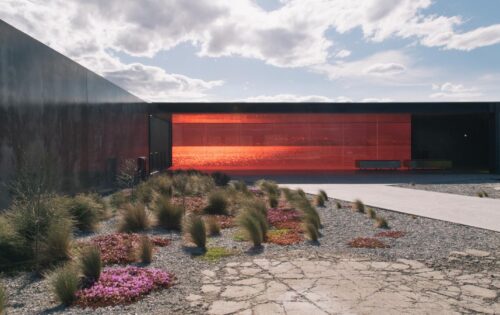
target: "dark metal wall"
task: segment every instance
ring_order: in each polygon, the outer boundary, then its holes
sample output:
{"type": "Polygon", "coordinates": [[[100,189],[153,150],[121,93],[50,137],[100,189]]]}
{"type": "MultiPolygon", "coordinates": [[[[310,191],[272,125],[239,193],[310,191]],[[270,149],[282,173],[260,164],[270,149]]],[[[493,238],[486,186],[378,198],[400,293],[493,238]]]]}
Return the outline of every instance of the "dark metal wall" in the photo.
{"type": "Polygon", "coordinates": [[[63,176],[63,187],[70,191],[86,187],[105,184],[107,173],[123,159],[134,158],[148,155],[148,127],[147,104],[129,93],[0,20],[0,204],[7,199],[7,193],[3,185],[13,177],[22,159],[36,159],[44,155],[54,156],[54,163],[63,176]]]}

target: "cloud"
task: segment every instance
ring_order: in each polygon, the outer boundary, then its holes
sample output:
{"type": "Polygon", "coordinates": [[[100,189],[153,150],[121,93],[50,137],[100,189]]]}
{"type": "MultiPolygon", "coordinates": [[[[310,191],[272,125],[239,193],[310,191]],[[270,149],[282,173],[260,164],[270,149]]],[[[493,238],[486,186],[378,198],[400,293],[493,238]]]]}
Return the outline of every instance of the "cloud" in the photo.
{"type": "Polygon", "coordinates": [[[374,54],[365,58],[348,62],[340,61],[333,64],[325,64],[316,66],[312,68],[314,72],[325,74],[331,79],[350,78],[359,78],[361,77],[369,79],[370,77],[378,80],[382,76],[388,78],[392,78],[399,77],[411,67],[413,63],[412,58],[400,51],[393,50],[374,54]]]}
{"type": "Polygon", "coordinates": [[[350,56],[351,55],[351,51],[343,49],[336,53],[335,57],[338,58],[346,58],[350,56]]]}
{"type": "Polygon", "coordinates": [[[461,84],[454,84],[450,82],[447,82],[442,84],[433,84],[432,89],[437,92],[431,94],[429,98],[438,99],[443,99],[464,100],[468,100],[478,98],[484,95],[475,87],[471,88],[467,88],[461,84]]]}
{"type": "Polygon", "coordinates": [[[200,99],[206,97],[205,92],[211,89],[222,85],[224,81],[206,81],[190,78],[186,76],[178,74],[170,74],[158,67],[147,66],[137,63],[125,65],[122,69],[104,72],[104,76],[124,88],[150,101],[179,101],[200,99]]]}
{"type": "Polygon", "coordinates": [[[324,96],[316,95],[310,95],[302,96],[304,95],[286,94],[279,94],[277,95],[262,95],[253,97],[249,97],[238,101],[249,102],[306,102],[311,102],[315,103],[320,102],[353,102],[350,98],[342,96],[336,98],[332,98],[324,96]]]}

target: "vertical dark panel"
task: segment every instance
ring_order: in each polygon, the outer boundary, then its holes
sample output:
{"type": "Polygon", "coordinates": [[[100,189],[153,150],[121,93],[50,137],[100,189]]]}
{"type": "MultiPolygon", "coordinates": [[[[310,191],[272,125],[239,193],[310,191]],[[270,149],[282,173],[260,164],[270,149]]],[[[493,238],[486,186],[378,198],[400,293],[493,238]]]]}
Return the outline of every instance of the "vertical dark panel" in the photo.
{"type": "Polygon", "coordinates": [[[171,121],[169,118],[161,118],[154,116],[149,116],[149,168],[150,172],[161,171],[166,169],[171,166],[172,147],[171,136],[172,132],[171,121]]]}

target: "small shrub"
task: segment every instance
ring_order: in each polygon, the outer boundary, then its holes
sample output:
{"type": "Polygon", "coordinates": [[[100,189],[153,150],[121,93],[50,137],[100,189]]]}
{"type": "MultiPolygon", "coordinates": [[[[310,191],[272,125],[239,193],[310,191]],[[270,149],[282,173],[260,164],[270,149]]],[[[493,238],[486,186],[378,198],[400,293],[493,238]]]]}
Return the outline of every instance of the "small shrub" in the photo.
{"type": "Polygon", "coordinates": [[[141,239],[140,252],[140,258],[142,263],[146,264],[150,264],[152,260],[154,247],[153,242],[147,236],[143,236],[141,239]]]}
{"type": "Polygon", "coordinates": [[[389,227],[388,223],[383,217],[377,216],[375,220],[376,220],[375,227],[379,228],[388,229],[389,227]]]}
{"type": "Polygon", "coordinates": [[[254,215],[255,212],[251,211],[244,211],[238,218],[238,222],[240,226],[245,233],[248,238],[253,242],[254,247],[260,247],[263,241],[263,234],[262,230],[261,225],[254,215]]]}
{"type": "Polygon", "coordinates": [[[227,214],[228,210],[228,201],[225,195],[222,191],[215,191],[209,195],[208,202],[208,206],[203,210],[207,214],[227,214]]]}
{"type": "Polygon", "coordinates": [[[70,202],[68,208],[69,212],[73,218],[75,223],[75,227],[81,231],[88,232],[94,231],[100,218],[100,214],[99,211],[101,210],[102,206],[97,203],[92,197],[85,195],[81,194],[74,197],[70,202]]]}
{"type": "Polygon", "coordinates": [[[99,280],[102,268],[101,254],[101,250],[96,246],[88,246],[82,251],[80,259],[80,263],[82,272],[86,279],[90,280],[92,283],[99,280]]]}
{"type": "Polygon", "coordinates": [[[256,182],[256,186],[264,192],[265,192],[268,197],[272,196],[279,197],[281,192],[277,183],[273,181],[265,180],[260,180],[256,182]]]}
{"type": "Polygon", "coordinates": [[[324,190],[320,190],[319,193],[319,195],[321,195],[325,201],[329,201],[327,200],[329,199],[327,194],[324,190]]]}
{"type": "Polygon", "coordinates": [[[372,219],[376,219],[377,216],[375,210],[374,211],[371,207],[367,207],[366,210],[367,216],[372,219]]]}
{"type": "Polygon", "coordinates": [[[7,304],[7,293],[3,285],[0,282],[0,315],[4,315],[6,314],[7,304]]]}
{"type": "Polygon", "coordinates": [[[323,195],[322,194],[318,194],[315,198],[315,205],[318,207],[324,207],[325,205],[325,200],[323,195]]]}
{"type": "Polygon", "coordinates": [[[231,183],[231,186],[236,190],[240,192],[246,193],[248,192],[248,188],[245,182],[240,180],[239,181],[235,181],[231,183]]]}
{"type": "Polygon", "coordinates": [[[211,176],[217,186],[227,186],[229,182],[232,179],[227,174],[220,172],[215,172],[211,174],[211,176]]]}
{"type": "Polygon", "coordinates": [[[479,191],[481,192],[477,192],[476,195],[481,198],[485,197],[484,196],[483,192],[479,191]]]}
{"type": "Polygon", "coordinates": [[[121,222],[119,227],[119,231],[128,233],[142,231],[148,229],[150,225],[150,221],[149,216],[146,210],[144,205],[140,203],[134,204],[128,204],[124,209],[122,215],[121,222]]]}
{"type": "Polygon", "coordinates": [[[147,182],[141,182],[133,191],[132,195],[132,199],[139,202],[144,204],[147,205],[152,202],[154,193],[153,189],[149,183],[147,182]]]}
{"type": "Polygon", "coordinates": [[[70,254],[72,242],[72,225],[68,223],[61,223],[57,224],[51,225],[41,245],[41,249],[40,262],[45,265],[50,265],[54,263],[67,260],[70,258],[70,254]]]}
{"type": "Polygon", "coordinates": [[[189,234],[192,241],[197,247],[202,249],[206,249],[206,234],[207,234],[205,225],[201,217],[196,215],[194,215],[189,218],[187,225],[187,231],[189,234]]]}
{"type": "Polygon", "coordinates": [[[301,189],[298,189],[297,192],[298,195],[304,198],[306,197],[306,193],[301,189]]]}
{"type": "Polygon", "coordinates": [[[306,222],[304,226],[304,227],[306,234],[309,239],[310,240],[314,242],[318,242],[319,236],[319,232],[317,228],[313,223],[307,222],[306,222]]]}
{"type": "Polygon", "coordinates": [[[163,196],[158,198],[155,202],[153,210],[156,216],[157,221],[158,225],[168,230],[181,230],[182,224],[183,212],[184,212],[182,208],[178,206],[171,203],[168,197],[163,196]]]}
{"type": "Polygon", "coordinates": [[[79,276],[77,269],[74,265],[68,264],[55,270],[51,277],[51,282],[53,291],[60,302],[65,305],[71,305],[76,299],[76,293],[78,289],[80,281],[79,276]]]}
{"type": "Polygon", "coordinates": [[[116,209],[120,208],[129,201],[127,197],[123,191],[119,191],[117,192],[112,194],[110,198],[110,205],[116,209]]]}
{"type": "Polygon", "coordinates": [[[221,229],[220,225],[215,217],[210,217],[206,219],[208,234],[211,236],[217,236],[221,234],[221,229]]]}
{"type": "Polygon", "coordinates": [[[203,256],[200,256],[201,259],[207,261],[212,262],[216,262],[222,259],[223,258],[231,256],[234,254],[234,251],[228,249],[223,247],[212,247],[207,249],[203,256]]]}
{"type": "Polygon", "coordinates": [[[158,176],[154,177],[149,180],[149,185],[153,188],[151,189],[155,190],[162,196],[170,198],[173,194],[173,186],[172,181],[168,176],[160,175],[162,176],[158,176]]]}
{"type": "Polygon", "coordinates": [[[336,201],[335,204],[337,209],[341,209],[342,208],[342,204],[338,201],[336,201]]]}
{"type": "Polygon", "coordinates": [[[269,195],[268,199],[270,208],[277,208],[279,203],[279,197],[276,195],[269,195]]]}
{"type": "Polygon", "coordinates": [[[352,207],[353,210],[360,213],[365,213],[365,206],[363,202],[361,200],[357,199],[356,199],[353,204],[352,207]]]}
{"type": "Polygon", "coordinates": [[[352,240],[348,243],[349,246],[355,248],[387,248],[391,246],[389,246],[377,239],[373,238],[363,238],[359,237],[352,240]]]}

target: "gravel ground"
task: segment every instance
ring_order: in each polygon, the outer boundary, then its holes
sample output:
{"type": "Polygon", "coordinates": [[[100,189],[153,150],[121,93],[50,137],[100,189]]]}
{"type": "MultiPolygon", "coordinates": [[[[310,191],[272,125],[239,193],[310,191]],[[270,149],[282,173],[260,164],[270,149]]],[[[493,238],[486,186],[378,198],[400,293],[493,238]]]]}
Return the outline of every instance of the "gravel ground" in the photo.
{"type": "MultiPolygon", "coordinates": [[[[500,233],[385,210],[375,209],[378,214],[386,218],[392,230],[406,232],[405,236],[399,239],[379,238],[392,247],[384,249],[352,249],[346,243],[356,237],[371,237],[383,230],[375,228],[372,220],[365,215],[353,212],[347,203],[343,203],[342,209],[336,209],[334,201],[330,200],[324,208],[318,208],[324,226],[319,245],[313,245],[306,241],[300,244],[285,247],[267,243],[261,253],[249,252],[250,243],[234,241],[233,236],[238,232],[237,228],[223,230],[223,236],[209,239],[209,246],[223,246],[234,250],[236,255],[211,263],[192,257],[185,250],[181,236],[177,233],[170,233],[156,229],[150,234],[171,238],[172,242],[169,246],[158,249],[151,266],[173,272],[177,278],[177,284],[170,289],[150,294],[140,301],[131,305],[96,309],[65,308],[60,306],[49,293],[50,289],[46,280],[34,277],[29,273],[22,272],[2,279],[10,294],[9,303],[9,314],[191,314],[205,314],[207,305],[202,301],[197,305],[192,306],[184,299],[191,294],[200,294],[201,280],[200,271],[209,268],[221,267],[230,261],[247,261],[257,256],[270,258],[288,253],[306,250],[309,254],[320,253],[370,257],[377,260],[392,261],[401,258],[421,260],[430,265],[446,266],[451,251],[463,251],[467,249],[475,249],[496,252],[500,251],[500,233]]],[[[115,230],[116,218],[103,223],[97,234],[111,233],[115,230]]],[[[85,239],[95,235],[80,235],[77,239],[85,239]]]]}
{"type": "Polygon", "coordinates": [[[491,198],[500,199],[500,179],[496,182],[485,183],[483,182],[463,183],[459,184],[407,184],[395,185],[398,187],[415,189],[439,192],[462,195],[471,196],[477,197],[479,192],[486,192],[489,196],[486,198],[491,198]]]}

